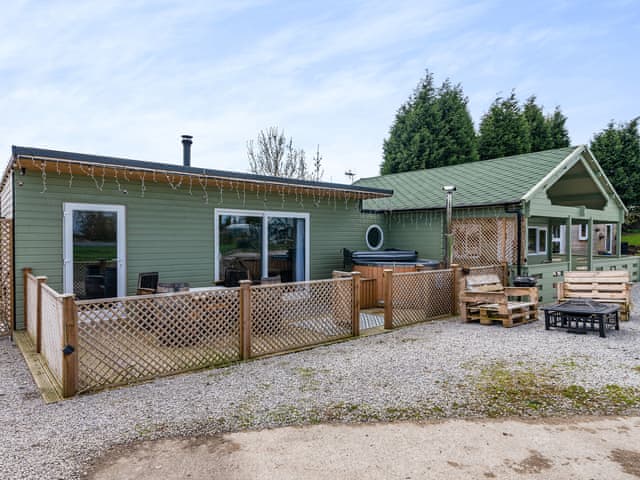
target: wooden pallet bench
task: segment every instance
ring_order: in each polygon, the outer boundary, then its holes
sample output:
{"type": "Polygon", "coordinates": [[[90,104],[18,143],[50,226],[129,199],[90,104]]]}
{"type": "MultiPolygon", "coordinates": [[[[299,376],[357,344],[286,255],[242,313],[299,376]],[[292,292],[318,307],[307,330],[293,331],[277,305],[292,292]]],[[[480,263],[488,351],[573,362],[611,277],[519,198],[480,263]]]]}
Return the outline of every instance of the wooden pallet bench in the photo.
{"type": "Polygon", "coordinates": [[[481,324],[486,325],[490,325],[494,322],[501,322],[503,327],[512,327],[538,320],[537,319],[537,306],[529,302],[508,302],[503,312],[500,304],[481,304],[479,307],[479,319],[481,324]]]}
{"type": "Polygon", "coordinates": [[[465,288],[460,296],[460,307],[461,317],[464,322],[478,321],[482,324],[489,325],[500,321],[504,327],[511,327],[531,322],[538,319],[538,292],[537,287],[504,287],[496,274],[485,274],[483,275],[471,275],[465,278],[465,288]],[[513,301],[508,299],[515,297],[527,297],[529,301],[513,301]]]}
{"type": "Polygon", "coordinates": [[[624,321],[629,319],[630,306],[630,279],[629,272],[625,271],[572,271],[564,273],[564,281],[557,284],[557,292],[558,302],[567,301],[573,299],[590,299],[602,303],[615,304],[620,306],[620,319],[624,321]]]}

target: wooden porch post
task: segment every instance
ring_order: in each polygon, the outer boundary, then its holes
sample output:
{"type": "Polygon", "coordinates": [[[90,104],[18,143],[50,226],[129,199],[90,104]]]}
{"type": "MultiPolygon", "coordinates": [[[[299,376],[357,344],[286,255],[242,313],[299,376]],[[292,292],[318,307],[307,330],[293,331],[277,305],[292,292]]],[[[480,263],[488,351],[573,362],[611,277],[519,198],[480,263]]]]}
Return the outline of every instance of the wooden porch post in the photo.
{"type": "Polygon", "coordinates": [[[392,292],[392,286],[393,278],[392,280],[393,270],[391,269],[384,269],[383,272],[384,305],[384,328],[389,330],[393,328],[392,313],[393,303],[392,292]]]}
{"type": "Polygon", "coordinates": [[[352,304],[353,308],[352,315],[352,334],[354,337],[360,335],[360,287],[361,273],[356,271],[351,273],[352,279],[352,304]]]}
{"type": "Polygon", "coordinates": [[[239,335],[240,356],[241,360],[248,360],[251,355],[251,280],[240,280],[239,300],[240,306],[239,335]]]}
{"type": "Polygon", "coordinates": [[[621,250],[622,236],[622,227],[623,223],[619,221],[615,224],[616,226],[616,257],[619,257],[618,258],[622,256],[621,250]]]}
{"type": "Polygon", "coordinates": [[[63,307],[63,312],[62,353],[62,393],[65,398],[70,397],[76,394],[78,389],[79,363],[78,340],[77,317],[77,311],[73,293],[62,297],[63,307]]]}
{"type": "Polygon", "coordinates": [[[565,252],[567,259],[569,272],[572,268],[572,217],[568,216],[566,220],[565,243],[565,252]]]}
{"type": "Polygon", "coordinates": [[[587,268],[590,272],[593,268],[593,247],[594,249],[593,240],[593,217],[589,217],[588,222],[588,232],[587,239],[588,237],[587,246],[587,268]]]}

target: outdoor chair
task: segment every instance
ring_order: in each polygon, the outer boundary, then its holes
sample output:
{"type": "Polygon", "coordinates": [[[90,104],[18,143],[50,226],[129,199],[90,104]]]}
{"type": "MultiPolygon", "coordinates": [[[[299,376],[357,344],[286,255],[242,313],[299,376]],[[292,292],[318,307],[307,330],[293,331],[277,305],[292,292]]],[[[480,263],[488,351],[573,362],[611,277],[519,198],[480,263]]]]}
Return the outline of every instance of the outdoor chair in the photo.
{"type": "Polygon", "coordinates": [[[568,271],[564,273],[564,282],[557,282],[557,298],[559,302],[576,299],[587,299],[603,303],[615,304],[620,306],[620,319],[624,321],[629,319],[630,309],[630,276],[628,271],[620,270],[611,271],[568,271]]]}
{"type": "Polygon", "coordinates": [[[136,292],[137,295],[145,295],[152,294],[156,293],[158,285],[159,277],[159,272],[147,272],[145,273],[139,273],[138,278],[138,282],[136,292]]]}
{"type": "Polygon", "coordinates": [[[460,297],[460,312],[463,322],[479,320],[481,324],[490,325],[495,321],[501,322],[504,327],[510,327],[537,320],[538,308],[538,287],[504,287],[496,274],[482,274],[480,275],[469,275],[464,279],[465,285],[460,297]],[[521,301],[520,297],[528,297],[528,301],[521,301]],[[514,297],[519,297],[518,301],[509,300],[514,297]]]}

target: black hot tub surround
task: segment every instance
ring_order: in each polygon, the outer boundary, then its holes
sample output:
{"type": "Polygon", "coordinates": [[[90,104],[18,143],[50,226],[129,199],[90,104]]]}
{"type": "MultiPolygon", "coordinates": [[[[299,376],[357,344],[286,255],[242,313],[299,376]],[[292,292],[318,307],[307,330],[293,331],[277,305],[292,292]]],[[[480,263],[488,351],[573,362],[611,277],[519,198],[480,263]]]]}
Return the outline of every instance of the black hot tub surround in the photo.
{"type": "Polygon", "coordinates": [[[372,251],[352,251],[344,248],[344,262],[345,270],[348,266],[355,265],[380,265],[380,266],[401,264],[408,265],[422,265],[427,268],[435,269],[439,266],[440,262],[436,260],[428,259],[422,259],[418,258],[418,252],[414,250],[389,249],[372,251]]]}

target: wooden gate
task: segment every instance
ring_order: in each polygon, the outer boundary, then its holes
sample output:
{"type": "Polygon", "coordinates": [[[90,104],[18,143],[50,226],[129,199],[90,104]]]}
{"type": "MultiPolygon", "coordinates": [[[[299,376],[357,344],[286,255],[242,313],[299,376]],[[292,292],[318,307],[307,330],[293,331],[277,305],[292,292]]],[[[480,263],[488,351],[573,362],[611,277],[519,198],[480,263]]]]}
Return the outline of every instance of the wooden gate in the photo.
{"type": "Polygon", "coordinates": [[[13,252],[12,223],[12,219],[0,219],[0,336],[4,336],[10,334],[13,323],[13,263],[12,258],[13,252]]]}

